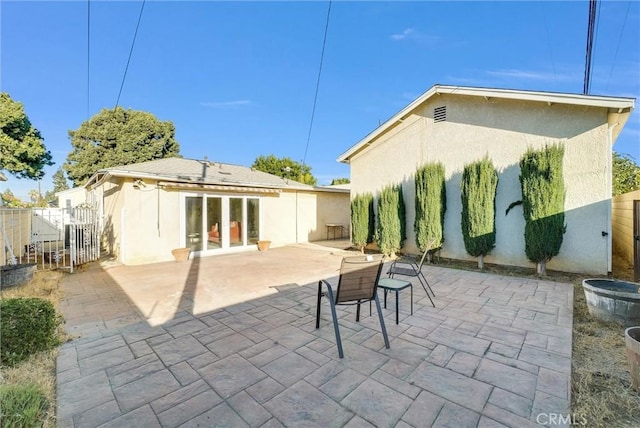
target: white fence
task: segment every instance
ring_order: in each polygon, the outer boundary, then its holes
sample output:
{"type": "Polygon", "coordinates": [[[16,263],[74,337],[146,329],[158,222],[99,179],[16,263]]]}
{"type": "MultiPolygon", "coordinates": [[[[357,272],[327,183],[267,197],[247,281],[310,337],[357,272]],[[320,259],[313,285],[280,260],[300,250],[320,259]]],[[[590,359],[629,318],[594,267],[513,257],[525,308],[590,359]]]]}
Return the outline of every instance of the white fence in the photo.
{"type": "Polygon", "coordinates": [[[74,267],[98,259],[100,254],[100,239],[98,215],[97,210],[90,208],[51,208],[17,209],[5,208],[0,210],[0,241],[4,247],[0,254],[0,265],[9,265],[35,263],[41,269],[62,268],[68,269],[73,272],[74,267]]]}

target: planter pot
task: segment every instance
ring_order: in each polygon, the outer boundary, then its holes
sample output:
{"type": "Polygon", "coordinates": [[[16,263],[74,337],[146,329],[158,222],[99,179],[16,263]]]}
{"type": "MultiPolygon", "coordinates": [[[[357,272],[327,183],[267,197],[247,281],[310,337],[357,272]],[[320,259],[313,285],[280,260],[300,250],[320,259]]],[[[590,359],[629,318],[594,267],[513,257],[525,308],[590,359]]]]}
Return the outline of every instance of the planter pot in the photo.
{"type": "Polygon", "coordinates": [[[257,242],[258,250],[261,251],[266,251],[269,249],[271,242],[272,241],[268,241],[264,240],[266,241],[259,241],[257,242]]]}
{"type": "Polygon", "coordinates": [[[190,252],[190,248],[177,248],[172,250],[172,253],[174,257],[176,262],[180,262],[187,261],[189,258],[190,252]]]}
{"type": "Polygon", "coordinates": [[[624,327],[628,327],[640,325],[640,284],[612,279],[592,278],[594,279],[585,279],[582,284],[588,309],[591,315],[603,320],[616,322],[623,325],[624,327]]]}
{"type": "Polygon", "coordinates": [[[625,330],[625,339],[627,356],[631,377],[633,387],[640,392],[640,326],[636,326],[634,327],[630,327],[625,330]]]}
{"type": "Polygon", "coordinates": [[[37,265],[34,263],[30,263],[26,264],[10,265],[0,266],[0,288],[7,288],[23,284],[29,282],[32,278],[37,269],[37,265]]]}

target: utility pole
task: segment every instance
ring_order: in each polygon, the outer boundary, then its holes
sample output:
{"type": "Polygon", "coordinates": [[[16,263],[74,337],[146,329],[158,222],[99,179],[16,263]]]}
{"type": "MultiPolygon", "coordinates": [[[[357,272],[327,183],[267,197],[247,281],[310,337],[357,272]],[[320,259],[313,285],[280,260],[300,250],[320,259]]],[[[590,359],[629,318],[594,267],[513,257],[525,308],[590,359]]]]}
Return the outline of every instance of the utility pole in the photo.
{"type": "Polygon", "coordinates": [[[584,95],[589,95],[590,90],[591,65],[593,53],[593,44],[595,32],[595,28],[597,5],[597,0],[590,0],[589,5],[589,10],[588,27],[587,38],[586,55],[585,70],[583,92],[584,95]]]}

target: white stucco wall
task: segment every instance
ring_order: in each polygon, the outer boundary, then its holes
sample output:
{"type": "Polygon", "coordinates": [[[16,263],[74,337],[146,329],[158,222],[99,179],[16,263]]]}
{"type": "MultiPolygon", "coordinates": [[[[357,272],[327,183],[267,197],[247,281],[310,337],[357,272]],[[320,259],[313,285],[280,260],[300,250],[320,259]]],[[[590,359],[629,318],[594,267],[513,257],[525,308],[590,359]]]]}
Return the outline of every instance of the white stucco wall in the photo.
{"type": "MultiPolygon", "coordinates": [[[[183,191],[175,189],[157,189],[155,181],[145,180],[146,187],[135,188],[131,179],[114,179],[101,186],[97,193],[104,192],[103,202],[105,223],[104,238],[105,246],[124,264],[134,265],[174,260],[171,250],[185,245],[181,227],[181,214],[184,207],[182,201],[185,194],[214,194],[205,192],[183,191]]],[[[325,223],[332,222],[349,223],[349,193],[323,192],[319,191],[299,192],[286,190],[279,193],[263,193],[250,195],[260,199],[261,212],[260,239],[271,240],[273,247],[299,242],[304,242],[325,239],[325,223]]],[[[255,244],[244,247],[235,247],[225,250],[205,253],[204,255],[220,254],[233,251],[257,251],[255,244]]],[[[223,193],[232,196],[240,195],[236,193],[223,193]]]]}
{"type": "Polygon", "coordinates": [[[567,230],[560,254],[548,263],[548,269],[577,272],[606,273],[608,269],[609,238],[601,236],[603,231],[610,234],[610,146],[607,139],[607,113],[605,109],[564,105],[446,95],[440,95],[429,100],[416,111],[378,138],[367,148],[351,158],[351,196],[368,191],[377,194],[384,185],[402,183],[407,211],[407,238],[404,251],[417,252],[413,230],[415,189],[413,175],[418,167],[431,162],[441,162],[445,165],[447,200],[445,223],[445,243],[440,255],[444,257],[473,260],[465,251],[460,225],[461,206],[460,195],[461,173],[465,165],[488,155],[500,173],[496,203],[496,248],[485,258],[485,262],[532,267],[524,253],[524,221],[521,207],[516,207],[505,217],[505,209],[513,202],[521,199],[519,179],[519,159],[528,148],[540,149],[547,144],[558,143],[565,147],[564,174],[566,189],[565,209],[567,230]],[[433,123],[433,108],[447,106],[447,122],[433,123]]]}

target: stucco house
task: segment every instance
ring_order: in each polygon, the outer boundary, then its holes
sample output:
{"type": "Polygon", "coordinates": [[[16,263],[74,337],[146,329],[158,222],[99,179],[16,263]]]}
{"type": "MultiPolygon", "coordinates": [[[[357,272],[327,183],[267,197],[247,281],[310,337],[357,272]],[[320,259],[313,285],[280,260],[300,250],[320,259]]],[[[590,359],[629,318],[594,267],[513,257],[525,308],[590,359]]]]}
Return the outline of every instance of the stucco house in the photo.
{"type": "Polygon", "coordinates": [[[454,86],[435,85],[338,157],[338,161],[349,164],[351,171],[351,197],[366,192],[378,193],[385,185],[402,183],[407,215],[407,238],[402,251],[417,253],[413,228],[415,213],[414,200],[415,196],[414,173],[420,167],[431,162],[441,162],[445,165],[447,202],[443,247],[439,253],[443,257],[466,260],[476,260],[466,253],[460,225],[461,219],[460,183],[464,166],[488,155],[499,172],[496,206],[496,246],[485,259],[487,263],[532,267],[524,252],[524,222],[521,206],[505,213],[510,204],[521,199],[519,160],[528,148],[538,149],[550,144],[564,145],[565,215],[566,231],[560,253],[547,264],[547,269],[598,274],[611,272],[611,210],[612,148],[634,107],[635,99],[629,98],[454,86]]]}
{"type": "Polygon", "coordinates": [[[158,160],[100,170],[93,174],[84,186],[72,192],[64,192],[59,195],[60,206],[74,205],[83,199],[101,212],[104,247],[124,264],[140,264],[173,260],[172,249],[189,246],[193,257],[241,251],[256,251],[258,240],[270,240],[271,247],[326,239],[326,224],[343,224],[347,235],[350,215],[349,189],[306,185],[247,167],[210,161],[179,158],[168,158],[158,160]]]}

